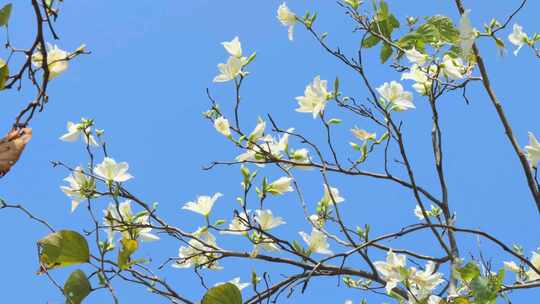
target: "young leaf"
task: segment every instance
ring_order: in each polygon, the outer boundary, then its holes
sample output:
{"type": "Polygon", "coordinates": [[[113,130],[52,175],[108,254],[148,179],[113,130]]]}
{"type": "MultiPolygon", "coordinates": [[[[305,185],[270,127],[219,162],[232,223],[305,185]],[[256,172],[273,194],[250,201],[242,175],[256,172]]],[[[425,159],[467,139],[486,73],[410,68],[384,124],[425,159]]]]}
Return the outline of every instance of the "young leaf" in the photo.
{"type": "Polygon", "coordinates": [[[330,125],[336,125],[341,123],[342,121],[342,120],[337,118],[333,118],[329,120],[326,122],[330,125]]]}
{"type": "Polygon", "coordinates": [[[42,267],[46,269],[51,269],[89,262],[89,249],[88,244],[85,238],[76,231],[62,230],[50,234],[38,241],[39,255],[39,259],[42,267]]]}
{"type": "Polygon", "coordinates": [[[202,299],[201,304],[242,304],[242,298],[240,290],[232,283],[225,283],[209,289],[202,299]]]}
{"type": "Polygon", "coordinates": [[[389,58],[392,55],[393,51],[392,46],[389,44],[385,43],[381,49],[380,57],[381,61],[381,63],[385,63],[389,58]]]}
{"type": "Polygon", "coordinates": [[[121,270],[122,269],[126,269],[130,267],[131,266],[130,259],[131,255],[138,249],[138,244],[136,240],[127,239],[123,239],[120,241],[122,246],[118,255],[118,264],[121,270]]]}
{"type": "Polygon", "coordinates": [[[12,4],[10,3],[5,5],[0,10],[0,26],[6,26],[8,25],[12,9],[12,4]]]}
{"type": "Polygon", "coordinates": [[[467,282],[471,282],[471,281],[479,276],[480,276],[480,270],[475,262],[468,262],[464,267],[457,270],[460,274],[462,279],[467,282]]]}
{"type": "Polygon", "coordinates": [[[4,62],[1,58],[0,61],[0,90],[3,90],[6,82],[9,76],[9,68],[5,61],[4,62]]]}
{"type": "Polygon", "coordinates": [[[64,285],[63,290],[66,297],[66,304],[79,304],[90,294],[91,290],[91,286],[84,272],[80,270],[76,270],[71,273],[64,285]]]}
{"type": "Polygon", "coordinates": [[[378,36],[368,35],[362,42],[362,47],[365,48],[370,48],[375,46],[380,42],[380,38],[376,37],[378,36]]]}

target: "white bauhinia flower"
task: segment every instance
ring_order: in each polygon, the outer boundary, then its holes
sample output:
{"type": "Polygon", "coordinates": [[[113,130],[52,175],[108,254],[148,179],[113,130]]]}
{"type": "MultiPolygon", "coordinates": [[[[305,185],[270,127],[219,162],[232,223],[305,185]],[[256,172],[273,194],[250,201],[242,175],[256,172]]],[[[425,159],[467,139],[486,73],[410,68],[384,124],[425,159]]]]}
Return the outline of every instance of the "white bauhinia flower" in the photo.
{"type": "MultiPolygon", "coordinates": [[[[516,281],[521,282],[522,278],[523,270],[527,281],[533,281],[540,280],[540,274],[530,267],[526,270],[523,269],[514,262],[512,261],[504,261],[504,268],[512,272],[516,273],[516,281]]],[[[537,252],[533,252],[530,261],[531,263],[536,269],[540,270],[540,254],[537,252]]]]}
{"type": "Polygon", "coordinates": [[[317,253],[327,255],[333,254],[333,252],[329,249],[329,245],[327,241],[327,236],[320,231],[316,229],[312,229],[311,235],[309,235],[303,231],[298,232],[304,241],[308,246],[308,250],[313,253],[317,253]]]}
{"type": "Polygon", "coordinates": [[[291,185],[291,183],[293,179],[289,177],[282,177],[278,179],[269,184],[268,183],[267,190],[268,192],[274,195],[280,195],[285,193],[286,192],[293,192],[294,190],[291,185]]]}
{"type": "Polygon", "coordinates": [[[255,211],[256,215],[254,218],[256,222],[260,225],[260,229],[265,231],[268,230],[272,229],[286,223],[285,222],[281,217],[274,217],[271,210],[257,210],[255,211]]]}
{"type": "Polygon", "coordinates": [[[227,119],[222,116],[221,116],[214,120],[214,126],[217,131],[227,137],[231,136],[231,134],[229,122],[227,119]]]}
{"type": "Polygon", "coordinates": [[[124,182],[134,177],[128,173],[129,166],[127,162],[116,163],[114,159],[109,157],[105,157],[103,161],[94,168],[94,173],[98,176],[109,182],[124,182]]]}
{"type": "Polygon", "coordinates": [[[63,192],[72,199],[71,206],[72,213],[77,207],[81,201],[94,195],[95,188],[95,184],[94,179],[86,175],[81,167],[78,166],[74,169],[72,174],[64,179],[70,186],[62,186],[60,187],[63,192]]]}
{"type": "Polygon", "coordinates": [[[248,216],[249,218],[250,210],[247,210],[246,213],[240,213],[232,219],[230,223],[229,222],[228,230],[225,230],[220,232],[221,234],[242,235],[246,235],[250,228],[248,225],[249,221],[248,216]]]}
{"type": "Polygon", "coordinates": [[[294,150],[291,154],[291,160],[292,158],[295,162],[302,163],[310,163],[309,152],[306,148],[300,148],[302,149],[294,150]]]}
{"type": "Polygon", "coordinates": [[[407,272],[405,267],[406,263],[406,255],[399,255],[395,254],[392,250],[389,250],[387,254],[386,262],[380,261],[373,262],[375,267],[382,277],[386,282],[386,286],[385,286],[387,293],[391,293],[392,289],[396,287],[398,283],[406,279],[406,272],[407,272]]]}
{"type": "Polygon", "coordinates": [[[525,148],[527,158],[532,168],[537,168],[538,161],[540,160],[540,144],[533,133],[532,132],[528,132],[529,141],[529,145],[526,145],[525,148]]]}
{"type": "Polygon", "coordinates": [[[442,273],[438,273],[435,269],[436,265],[430,260],[426,265],[424,271],[416,271],[416,268],[411,268],[410,273],[411,273],[408,282],[414,284],[411,288],[415,299],[424,299],[430,296],[433,290],[439,285],[444,282],[443,275],[442,273]]]}
{"type": "Polygon", "coordinates": [[[125,239],[132,239],[146,241],[152,241],[159,240],[158,236],[151,233],[152,227],[147,227],[149,224],[149,215],[145,213],[133,215],[130,199],[119,204],[111,203],[104,211],[105,215],[104,220],[104,225],[107,229],[109,237],[109,242],[113,241],[115,232],[120,232],[125,239]]]}
{"type": "Polygon", "coordinates": [[[238,36],[236,36],[233,40],[226,42],[222,42],[222,44],[226,51],[232,56],[238,58],[242,58],[242,49],[240,41],[238,36]]]}
{"type": "Polygon", "coordinates": [[[429,56],[420,52],[413,47],[413,48],[409,50],[405,50],[405,54],[408,60],[412,63],[420,66],[424,65],[429,58],[429,56]]]}
{"type": "Polygon", "coordinates": [[[416,82],[413,86],[416,92],[423,95],[427,95],[430,89],[431,89],[432,81],[428,76],[426,72],[421,67],[417,65],[413,65],[408,72],[404,72],[402,75],[401,80],[412,80],[416,82]]]}
{"type": "Polygon", "coordinates": [[[91,130],[90,126],[85,127],[85,123],[76,123],[69,121],[67,123],[67,133],[66,133],[60,137],[60,140],[67,142],[73,142],[78,140],[82,136],[85,143],[94,146],[99,146],[92,134],[90,134],[91,130]]]}
{"type": "Polygon", "coordinates": [[[306,113],[312,113],[314,119],[323,112],[328,101],[331,95],[327,89],[327,80],[321,80],[320,76],[316,76],[312,82],[305,87],[304,96],[299,96],[295,98],[298,102],[299,106],[296,110],[297,112],[306,113]]]}
{"type": "Polygon", "coordinates": [[[425,218],[421,208],[420,205],[416,205],[415,210],[414,208],[414,213],[419,220],[424,220],[425,218]]]}
{"type": "MultiPolygon", "coordinates": [[[[527,277],[528,281],[533,281],[540,280],[540,274],[533,269],[528,269],[525,273],[527,277]]],[[[540,254],[536,252],[533,252],[530,261],[533,266],[538,270],[540,271],[540,254]]]]}
{"type": "Polygon", "coordinates": [[[346,200],[342,197],[341,197],[338,189],[334,187],[330,187],[330,190],[326,184],[323,184],[324,193],[322,199],[321,197],[320,203],[326,205],[330,205],[334,203],[340,203],[346,200]]]}
{"type": "Polygon", "coordinates": [[[254,242],[254,247],[252,252],[251,255],[254,256],[258,255],[259,251],[262,250],[269,252],[276,252],[280,251],[280,247],[276,244],[274,240],[269,237],[265,237],[257,234],[257,238],[254,242]]]}
{"type": "Polygon", "coordinates": [[[517,48],[513,53],[516,57],[520,50],[524,45],[528,43],[529,38],[525,32],[523,32],[523,27],[519,25],[517,23],[513,25],[513,31],[508,37],[509,41],[514,45],[518,47],[517,48]]]}
{"type": "Polygon", "coordinates": [[[288,37],[291,42],[293,38],[294,27],[296,23],[296,16],[287,6],[285,2],[283,2],[278,8],[277,12],[277,16],[278,20],[283,24],[281,25],[288,27],[288,37]]]}
{"type": "Polygon", "coordinates": [[[386,82],[381,86],[377,90],[380,95],[384,101],[388,103],[392,107],[389,109],[396,111],[403,111],[415,108],[415,106],[412,101],[412,95],[409,91],[404,91],[403,86],[399,83],[395,81],[391,81],[390,83],[386,82]]]}
{"type": "Polygon", "coordinates": [[[213,81],[216,82],[225,82],[230,81],[234,79],[238,76],[242,74],[243,63],[241,59],[233,56],[230,56],[226,63],[221,63],[217,65],[220,74],[215,77],[213,81]]]}
{"type": "Polygon", "coordinates": [[[198,196],[195,202],[190,201],[185,204],[182,208],[183,209],[198,213],[206,217],[209,215],[212,209],[214,204],[218,198],[222,196],[222,194],[218,192],[217,191],[212,197],[204,195],[202,196],[198,196]]]}
{"type": "Polygon", "coordinates": [[[180,247],[177,261],[171,266],[177,268],[187,268],[201,266],[211,269],[217,270],[221,268],[215,260],[217,254],[211,252],[219,248],[216,242],[216,238],[205,228],[200,228],[192,234],[194,238],[189,241],[187,246],[180,247]]]}
{"type": "Polygon", "coordinates": [[[440,304],[442,300],[442,298],[438,296],[434,295],[431,295],[428,299],[428,300],[427,304],[440,304]]]}
{"type": "Polygon", "coordinates": [[[471,23],[470,17],[469,17],[471,10],[466,10],[462,15],[460,19],[459,27],[460,37],[460,46],[463,52],[463,58],[467,59],[472,50],[472,48],[476,38],[476,32],[471,23]]]}
{"type": "Polygon", "coordinates": [[[504,267],[504,268],[511,272],[518,273],[522,270],[521,269],[514,261],[507,262],[509,261],[505,261],[504,263],[503,261],[504,267]]]}
{"type": "MultiPolygon", "coordinates": [[[[69,53],[57,47],[59,46],[48,44],[46,49],[47,55],[47,65],[49,72],[49,80],[50,80],[58,76],[67,70],[68,67],[69,53]]],[[[43,55],[39,49],[31,56],[32,63],[38,68],[42,67],[43,63],[43,55]]]]}
{"type": "Polygon", "coordinates": [[[351,133],[357,138],[363,141],[371,140],[375,140],[376,138],[376,133],[371,133],[363,129],[361,129],[355,126],[354,128],[350,129],[351,133]]]}
{"type": "Polygon", "coordinates": [[[251,284],[249,283],[241,283],[240,278],[241,277],[237,277],[227,282],[220,282],[215,284],[214,286],[217,286],[222,285],[226,283],[230,283],[236,286],[240,291],[249,286],[251,284]]]}
{"type": "Polygon", "coordinates": [[[453,58],[449,55],[445,55],[443,58],[441,67],[441,71],[443,75],[449,79],[458,80],[458,79],[462,79],[464,76],[464,72],[465,68],[463,64],[463,61],[459,58],[453,58]]]}
{"type": "Polygon", "coordinates": [[[263,136],[266,127],[266,123],[263,119],[259,118],[256,126],[253,131],[252,131],[248,137],[249,142],[247,146],[252,145],[263,136]]]}

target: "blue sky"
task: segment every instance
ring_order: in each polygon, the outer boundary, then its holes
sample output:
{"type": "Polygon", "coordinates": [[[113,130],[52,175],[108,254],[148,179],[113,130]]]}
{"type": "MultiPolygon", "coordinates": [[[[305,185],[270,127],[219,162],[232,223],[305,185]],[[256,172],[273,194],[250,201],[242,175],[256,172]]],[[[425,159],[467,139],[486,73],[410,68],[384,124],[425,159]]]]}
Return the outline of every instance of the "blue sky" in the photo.
{"type": "MultiPolygon", "coordinates": [[[[296,113],[294,97],[302,94],[305,85],[317,75],[330,80],[340,76],[342,93],[364,101],[368,94],[356,75],[321,50],[312,38],[298,26],[293,43],[287,40],[286,30],[275,20],[275,10],[281,1],[133,1],[65,1],[56,27],[62,39],[56,44],[71,51],[84,42],[93,53],[72,61],[68,71],[50,83],[50,104],[32,122],[34,137],[20,161],[0,185],[0,196],[10,202],[23,204],[58,228],[79,230],[92,227],[84,208],[70,214],[69,199],[58,189],[68,172],[51,166],[50,160],[61,160],[71,165],[85,164],[84,151],[81,144],[63,143],[57,139],[64,131],[66,121],[89,117],[94,118],[98,127],[105,129],[110,153],[116,160],[129,162],[134,179],[125,185],[134,193],[148,202],[159,201],[161,214],[175,225],[193,231],[203,220],[180,208],[198,195],[222,192],[225,196],[217,203],[215,218],[230,218],[235,196],[240,194],[240,175],[237,167],[218,167],[210,171],[200,169],[212,161],[232,159],[240,152],[218,134],[200,114],[210,106],[204,91],[208,87],[227,114],[232,114],[233,88],[231,84],[213,84],[217,63],[226,61],[226,54],[219,43],[239,35],[246,53],[257,52],[257,60],[248,68],[251,73],[243,86],[242,124],[251,130],[257,118],[271,112],[282,127],[294,127],[322,144],[324,128],[308,114],[296,113]]],[[[537,231],[538,216],[519,166],[493,108],[478,83],[467,90],[472,104],[466,105],[458,92],[446,96],[440,106],[451,205],[461,227],[485,229],[509,244],[520,243],[528,253],[540,246],[540,236],[537,231]]],[[[17,212],[6,210],[0,212],[0,226],[4,232],[0,258],[3,262],[2,299],[28,303],[63,303],[62,295],[42,276],[37,276],[36,241],[48,232],[17,212]]],[[[493,85],[504,106],[521,145],[527,144],[527,131],[540,132],[537,116],[540,108],[535,92],[538,82],[535,72],[540,66],[540,61],[524,48],[517,58],[510,53],[499,57],[492,42],[481,41],[480,45],[493,79],[493,85]]],[[[415,204],[411,193],[392,184],[360,177],[350,178],[330,175],[331,183],[339,187],[347,201],[342,206],[345,220],[350,226],[370,224],[375,235],[390,232],[417,221],[412,212],[415,204]]],[[[407,144],[419,183],[437,193],[437,182],[432,160],[430,111],[427,102],[415,94],[416,110],[398,114],[403,121],[407,144]]],[[[316,30],[329,33],[329,42],[352,55],[361,37],[351,31],[352,25],[334,1],[290,1],[289,6],[296,12],[319,11],[316,30]]],[[[378,304],[384,299],[344,288],[334,289],[338,281],[333,278],[313,282],[305,295],[295,292],[288,303],[342,303],[346,298],[358,301],[364,297],[378,304]]],[[[290,194],[268,202],[268,206],[288,222],[277,232],[285,237],[299,239],[297,231],[310,229],[307,224],[299,220],[302,211],[296,196],[290,194]]],[[[410,15],[446,14],[457,20],[453,1],[413,1],[388,1],[391,8],[401,20],[410,15]]],[[[34,28],[29,1],[17,1],[14,6],[10,33],[15,46],[27,47],[33,38],[34,28]]],[[[236,260],[224,263],[225,271],[207,274],[209,285],[239,276],[246,282],[251,269],[271,271],[276,281],[280,274],[291,274],[292,269],[277,270],[267,265],[236,260]]],[[[495,16],[501,21],[521,1],[465,1],[472,12],[473,25],[478,28],[495,16]]],[[[192,299],[198,299],[204,292],[192,271],[167,268],[159,272],[180,292],[192,299]]],[[[366,121],[357,120],[329,106],[329,116],[343,118],[343,124],[336,127],[336,141],[340,156],[351,155],[349,128],[356,125],[382,133],[366,121]]],[[[8,130],[12,120],[31,96],[24,91],[4,93],[0,118],[3,132],[8,130]]],[[[508,257],[495,249],[487,242],[460,236],[463,256],[477,255],[480,249],[498,269],[508,257]]],[[[165,239],[157,243],[144,244],[137,255],[153,258],[152,265],[157,265],[167,257],[176,255],[179,244],[165,239]]],[[[379,64],[376,52],[369,50],[366,69],[375,85],[401,77],[390,68],[379,64]]],[[[322,193],[322,180],[316,172],[301,172],[297,175],[312,209],[322,193]]],[[[117,282],[121,303],[166,303],[141,289],[117,282]]],[[[432,235],[421,234],[390,244],[399,247],[407,246],[437,255],[432,235]]],[[[540,11],[540,3],[531,1],[515,19],[530,33],[539,29],[536,12],[540,11]]],[[[517,303],[540,296],[540,291],[529,290],[511,295],[517,303]]],[[[223,247],[244,248],[246,244],[232,237],[224,237],[219,241],[223,247]]],[[[107,295],[100,291],[90,296],[86,303],[107,303],[107,295]]],[[[54,276],[62,282],[72,268],[54,271],[54,276]]],[[[262,173],[273,180],[280,176],[276,170],[268,169],[262,173]]],[[[376,156],[365,169],[381,170],[376,156]]],[[[101,200],[103,208],[109,202],[101,200]]]]}

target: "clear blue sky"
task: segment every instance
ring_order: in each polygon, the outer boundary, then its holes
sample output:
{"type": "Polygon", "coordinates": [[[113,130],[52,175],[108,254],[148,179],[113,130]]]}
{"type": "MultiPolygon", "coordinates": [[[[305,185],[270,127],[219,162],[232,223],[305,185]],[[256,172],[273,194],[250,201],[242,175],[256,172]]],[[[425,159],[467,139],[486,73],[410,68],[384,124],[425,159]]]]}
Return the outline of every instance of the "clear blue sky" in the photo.
{"type": "MultiPolygon", "coordinates": [[[[158,201],[163,215],[173,224],[192,230],[203,223],[200,218],[179,208],[197,195],[221,192],[226,195],[216,205],[217,217],[230,218],[235,196],[240,193],[238,168],[219,167],[208,173],[200,168],[214,160],[232,159],[239,153],[200,116],[209,106],[204,89],[209,87],[223,108],[231,107],[233,95],[232,84],[212,84],[217,64],[227,59],[220,42],[240,36],[245,52],[257,51],[258,55],[244,87],[243,125],[254,126],[257,116],[272,113],[282,127],[293,126],[322,143],[323,129],[310,115],[296,113],[294,97],[302,94],[305,85],[317,75],[330,80],[340,76],[342,93],[363,100],[368,96],[357,76],[322,51],[305,31],[297,27],[294,43],[288,42],[286,31],[274,18],[280,1],[96,1],[64,1],[56,27],[61,37],[56,44],[71,51],[84,42],[93,53],[70,62],[69,70],[50,83],[50,104],[33,120],[34,137],[14,170],[0,182],[0,195],[10,202],[22,203],[57,228],[90,229],[91,225],[84,208],[71,215],[68,198],[58,189],[68,172],[52,168],[49,161],[60,160],[72,165],[85,164],[83,145],[63,143],[57,139],[64,131],[66,121],[88,117],[95,118],[98,127],[105,129],[111,155],[118,161],[128,161],[135,179],[125,185],[147,202],[158,201]]],[[[486,229],[509,244],[519,243],[529,252],[540,246],[539,219],[516,158],[507,142],[494,110],[478,83],[469,88],[471,104],[467,107],[457,91],[440,102],[451,207],[457,212],[458,226],[486,229]]],[[[3,263],[0,293],[1,302],[34,303],[64,303],[61,294],[42,276],[37,276],[36,241],[48,232],[15,211],[0,211],[0,227],[4,232],[0,259],[3,263]]],[[[524,48],[518,58],[510,54],[499,58],[492,43],[481,42],[481,48],[493,78],[493,85],[503,103],[521,145],[525,145],[527,130],[540,135],[537,71],[540,67],[540,61],[524,48]]],[[[390,232],[417,221],[412,212],[415,205],[410,192],[388,183],[362,178],[331,177],[331,183],[338,186],[347,200],[342,206],[346,222],[352,225],[370,224],[375,234],[390,232]]],[[[430,115],[427,102],[415,94],[417,110],[400,114],[420,185],[438,192],[431,152],[430,115]]],[[[290,1],[288,6],[302,14],[306,9],[318,11],[317,30],[329,33],[329,42],[351,52],[359,44],[360,36],[351,32],[351,23],[334,1],[290,1]]],[[[314,282],[303,297],[296,292],[288,303],[342,303],[346,298],[358,301],[365,296],[378,304],[383,299],[343,288],[333,290],[337,280],[333,279],[314,282]]],[[[297,197],[291,194],[268,202],[269,206],[289,223],[278,232],[285,237],[298,239],[297,231],[310,228],[298,219],[301,211],[297,197]]],[[[398,16],[446,14],[457,20],[453,1],[388,1],[398,16]]],[[[27,47],[33,38],[34,26],[29,1],[15,1],[11,35],[15,46],[27,47]]],[[[472,12],[473,25],[478,28],[493,17],[503,19],[520,1],[484,1],[465,1],[472,12]]],[[[192,299],[198,299],[204,292],[192,271],[168,268],[159,272],[180,292],[192,299]]],[[[209,285],[238,276],[247,282],[251,268],[272,271],[274,280],[292,269],[275,270],[267,266],[231,261],[224,264],[226,270],[208,275],[209,285]]],[[[3,93],[0,117],[2,132],[7,131],[14,117],[31,96],[26,94],[3,93]]],[[[351,155],[349,128],[355,125],[376,130],[373,126],[340,113],[330,106],[330,116],[344,118],[344,123],[336,128],[340,155],[351,155]]],[[[499,268],[508,256],[494,250],[490,243],[460,236],[463,256],[477,255],[479,249],[499,268]]],[[[154,258],[152,266],[177,253],[179,244],[164,239],[158,243],[144,244],[137,256],[154,258]]],[[[117,281],[121,303],[165,303],[142,288],[128,287],[117,281]]],[[[369,52],[367,69],[376,85],[399,79],[400,75],[378,64],[377,53],[369,52]]],[[[316,173],[302,173],[298,177],[312,208],[321,195],[322,180],[316,173]]],[[[540,11],[540,2],[532,1],[516,19],[530,33],[540,29],[536,12],[540,11]]],[[[390,244],[398,247],[407,246],[436,255],[431,235],[425,234],[390,244]]],[[[540,297],[540,291],[524,291],[512,296],[516,303],[540,297]]],[[[86,303],[109,303],[103,291],[89,296],[86,303]]],[[[243,248],[234,237],[223,237],[220,242],[222,247],[243,248]]],[[[72,268],[53,271],[54,276],[62,283],[72,268]]],[[[264,173],[271,179],[279,177],[277,171],[269,170],[264,173]]],[[[381,164],[374,161],[367,164],[367,168],[377,170],[381,164]]]]}

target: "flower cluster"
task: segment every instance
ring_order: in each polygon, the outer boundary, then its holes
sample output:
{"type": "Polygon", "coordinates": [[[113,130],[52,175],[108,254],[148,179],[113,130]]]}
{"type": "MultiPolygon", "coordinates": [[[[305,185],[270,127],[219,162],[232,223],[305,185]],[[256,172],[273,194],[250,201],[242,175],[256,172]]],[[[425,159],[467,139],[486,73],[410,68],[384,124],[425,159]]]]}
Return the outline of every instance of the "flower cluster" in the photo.
{"type": "Polygon", "coordinates": [[[410,292],[409,301],[412,303],[422,303],[422,301],[432,301],[437,304],[441,298],[432,295],[435,288],[444,282],[442,273],[436,272],[434,263],[430,261],[426,265],[424,271],[419,271],[414,267],[406,268],[406,255],[396,254],[391,250],[388,251],[386,261],[380,261],[374,262],[375,267],[382,277],[386,282],[386,290],[388,294],[401,283],[405,285],[410,292]]]}
{"type": "Polygon", "coordinates": [[[235,79],[239,76],[243,77],[247,75],[247,72],[242,69],[249,64],[254,58],[255,53],[248,58],[243,56],[241,43],[238,36],[232,40],[227,42],[222,42],[223,46],[229,55],[230,55],[226,63],[221,63],[217,66],[220,73],[214,78],[213,82],[225,82],[230,81],[235,79]]]}

